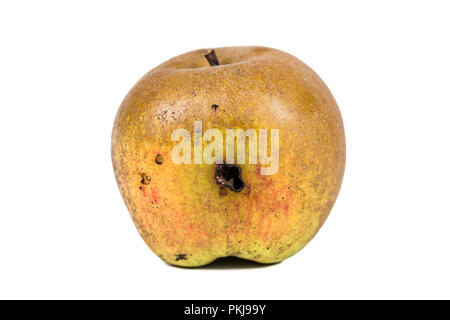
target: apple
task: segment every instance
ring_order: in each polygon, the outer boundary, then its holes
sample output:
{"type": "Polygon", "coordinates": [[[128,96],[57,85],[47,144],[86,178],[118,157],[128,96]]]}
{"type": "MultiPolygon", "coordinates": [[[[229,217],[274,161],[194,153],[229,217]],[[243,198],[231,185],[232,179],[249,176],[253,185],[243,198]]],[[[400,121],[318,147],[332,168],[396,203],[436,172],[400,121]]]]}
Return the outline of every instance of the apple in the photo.
{"type": "Polygon", "coordinates": [[[139,233],[152,251],[169,264],[192,267],[205,265],[221,257],[233,256],[262,263],[276,263],[294,255],[311,240],[323,224],[336,200],[343,177],[345,162],[345,140],[343,124],[338,107],[329,89],[314,71],[295,57],[279,50],[262,47],[226,47],[213,50],[199,49],[170,59],[149,72],[135,84],[123,101],[116,116],[112,136],[112,160],[116,179],[123,198],[139,233]]]}

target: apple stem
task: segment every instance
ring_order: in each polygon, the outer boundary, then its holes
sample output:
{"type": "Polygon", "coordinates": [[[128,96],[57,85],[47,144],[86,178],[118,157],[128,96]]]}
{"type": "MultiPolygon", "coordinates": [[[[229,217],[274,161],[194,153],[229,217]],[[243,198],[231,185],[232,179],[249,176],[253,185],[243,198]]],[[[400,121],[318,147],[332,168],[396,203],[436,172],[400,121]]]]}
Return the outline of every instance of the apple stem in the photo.
{"type": "Polygon", "coordinates": [[[218,66],[219,64],[219,62],[216,55],[215,50],[211,49],[213,50],[210,50],[204,55],[205,57],[208,61],[211,67],[212,66],[218,66]]]}

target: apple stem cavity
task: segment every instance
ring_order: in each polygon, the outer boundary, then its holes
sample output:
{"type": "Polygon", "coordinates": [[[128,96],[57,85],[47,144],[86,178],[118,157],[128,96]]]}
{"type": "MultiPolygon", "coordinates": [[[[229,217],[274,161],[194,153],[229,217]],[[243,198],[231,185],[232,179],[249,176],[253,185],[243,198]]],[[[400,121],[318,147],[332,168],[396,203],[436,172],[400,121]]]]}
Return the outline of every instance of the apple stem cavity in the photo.
{"type": "Polygon", "coordinates": [[[219,64],[219,62],[216,55],[215,50],[211,49],[213,50],[210,50],[204,55],[205,57],[208,61],[211,67],[212,66],[218,66],[219,64]]]}
{"type": "Polygon", "coordinates": [[[245,185],[244,181],[242,179],[242,171],[240,167],[235,165],[225,164],[217,164],[215,170],[215,179],[218,184],[227,188],[234,192],[238,193],[244,189],[245,185]]]}

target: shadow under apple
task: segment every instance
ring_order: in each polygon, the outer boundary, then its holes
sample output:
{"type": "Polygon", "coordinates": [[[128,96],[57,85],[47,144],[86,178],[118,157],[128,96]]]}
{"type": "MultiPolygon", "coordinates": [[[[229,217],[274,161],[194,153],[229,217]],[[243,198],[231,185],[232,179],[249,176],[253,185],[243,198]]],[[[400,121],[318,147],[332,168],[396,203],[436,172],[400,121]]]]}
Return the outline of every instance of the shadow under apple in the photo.
{"type": "Polygon", "coordinates": [[[169,265],[176,268],[189,269],[197,269],[216,270],[220,270],[243,269],[252,269],[265,268],[277,265],[282,262],[267,264],[263,264],[252,261],[239,258],[235,257],[222,257],[224,258],[219,258],[207,265],[198,267],[185,267],[181,266],[169,265]]]}

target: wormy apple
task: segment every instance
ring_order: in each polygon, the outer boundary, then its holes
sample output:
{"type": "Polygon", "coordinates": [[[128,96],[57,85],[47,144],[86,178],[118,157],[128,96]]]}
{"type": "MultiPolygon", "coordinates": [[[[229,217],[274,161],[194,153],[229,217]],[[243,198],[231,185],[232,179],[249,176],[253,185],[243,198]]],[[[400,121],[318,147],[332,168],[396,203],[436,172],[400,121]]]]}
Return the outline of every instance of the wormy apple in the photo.
{"type": "Polygon", "coordinates": [[[327,87],[315,72],[295,57],[279,50],[262,47],[228,47],[224,48],[195,50],[170,59],[149,72],[135,84],[123,101],[117,114],[112,135],[112,158],[115,175],[120,191],[139,233],[153,252],[169,264],[194,267],[208,264],[220,257],[233,256],[262,263],[273,263],[281,261],[297,253],[314,237],[326,219],[337,197],[343,176],[345,161],[345,141],[343,123],[335,100],[327,87]]]}

